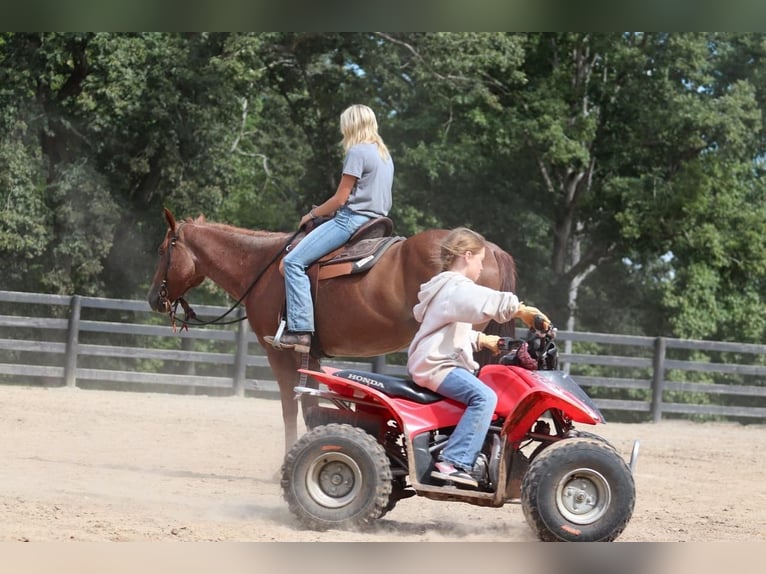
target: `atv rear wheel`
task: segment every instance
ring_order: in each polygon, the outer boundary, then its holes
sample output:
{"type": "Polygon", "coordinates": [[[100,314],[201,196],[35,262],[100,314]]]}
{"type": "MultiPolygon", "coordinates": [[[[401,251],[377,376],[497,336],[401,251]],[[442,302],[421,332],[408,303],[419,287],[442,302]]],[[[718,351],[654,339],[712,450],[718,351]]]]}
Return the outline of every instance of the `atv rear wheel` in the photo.
{"type": "Polygon", "coordinates": [[[281,487],[290,510],[305,526],[319,531],[333,528],[358,528],[367,526],[382,515],[387,507],[392,488],[390,464],[383,448],[372,436],[360,429],[346,424],[330,424],[316,427],[302,437],[287,453],[282,469],[281,487]]]}
{"type": "Polygon", "coordinates": [[[557,442],[542,451],[531,463],[522,483],[522,508],[528,523],[542,541],[613,541],[622,533],[632,515],[635,502],[635,487],[633,477],[627,464],[611,446],[604,442],[588,438],[573,438],[557,442]]]}

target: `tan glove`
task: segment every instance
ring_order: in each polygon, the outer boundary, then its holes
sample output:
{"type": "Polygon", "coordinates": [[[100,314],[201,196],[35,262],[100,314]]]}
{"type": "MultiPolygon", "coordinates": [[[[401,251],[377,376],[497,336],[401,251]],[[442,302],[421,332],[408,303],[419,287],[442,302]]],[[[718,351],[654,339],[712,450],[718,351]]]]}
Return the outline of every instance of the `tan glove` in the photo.
{"type": "Polygon", "coordinates": [[[551,327],[551,322],[545,314],[541,312],[538,308],[521,304],[513,316],[518,318],[530,328],[536,328],[541,327],[541,331],[548,331],[551,327]],[[536,325],[535,317],[540,317],[536,325]]]}
{"type": "Polygon", "coordinates": [[[479,349],[486,349],[490,350],[494,354],[498,354],[500,351],[498,344],[500,337],[495,335],[487,335],[480,332],[477,339],[477,345],[479,349]]]}

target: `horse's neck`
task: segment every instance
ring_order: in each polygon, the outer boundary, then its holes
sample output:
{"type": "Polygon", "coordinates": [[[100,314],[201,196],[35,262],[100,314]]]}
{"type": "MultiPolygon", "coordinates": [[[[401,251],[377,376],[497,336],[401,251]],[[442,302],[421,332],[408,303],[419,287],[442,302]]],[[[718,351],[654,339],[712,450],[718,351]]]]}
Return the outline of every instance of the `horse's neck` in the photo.
{"type": "Polygon", "coordinates": [[[264,271],[287,242],[288,234],[253,231],[220,224],[208,223],[189,224],[185,229],[185,242],[192,251],[196,259],[197,270],[218,285],[234,298],[240,298],[251,285],[258,274],[264,271]]]}

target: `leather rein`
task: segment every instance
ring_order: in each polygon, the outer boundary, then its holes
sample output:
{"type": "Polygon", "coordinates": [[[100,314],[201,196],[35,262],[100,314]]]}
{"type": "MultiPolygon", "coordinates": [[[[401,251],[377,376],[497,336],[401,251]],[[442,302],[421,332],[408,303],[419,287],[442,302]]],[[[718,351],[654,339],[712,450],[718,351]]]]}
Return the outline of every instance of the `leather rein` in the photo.
{"type": "Polygon", "coordinates": [[[199,320],[196,314],[183,296],[171,302],[168,296],[168,276],[171,265],[172,249],[180,238],[180,231],[185,222],[180,222],[170,239],[169,243],[164,277],[159,289],[158,297],[160,305],[167,306],[173,332],[177,330],[176,321],[181,323],[180,330],[188,330],[190,323],[197,326],[212,325],[226,325],[240,322],[246,319],[247,315],[234,319],[223,321],[233,310],[237,308],[248,295],[269,267],[275,263],[289,246],[302,229],[295,231],[284,245],[260,271],[243,294],[229,309],[219,316],[208,321],[199,320]],[[184,319],[177,319],[177,309],[179,302],[184,311],[184,319]]]}

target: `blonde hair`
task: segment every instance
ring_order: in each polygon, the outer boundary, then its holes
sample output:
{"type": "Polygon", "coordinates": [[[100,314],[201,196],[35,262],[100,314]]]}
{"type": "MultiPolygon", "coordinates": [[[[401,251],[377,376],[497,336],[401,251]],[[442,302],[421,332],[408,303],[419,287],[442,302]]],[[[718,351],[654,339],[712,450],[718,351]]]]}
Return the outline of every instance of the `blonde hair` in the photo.
{"type": "Polygon", "coordinates": [[[390,155],[389,151],[378,132],[378,126],[375,114],[372,109],[365,105],[355,104],[345,109],[340,116],[340,129],[343,136],[342,145],[346,151],[352,146],[361,143],[376,143],[379,155],[384,159],[388,159],[390,155]]]}
{"type": "Polygon", "coordinates": [[[440,244],[440,253],[441,271],[447,271],[452,267],[456,257],[460,257],[469,251],[476,253],[486,247],[486,240],[482,235],[466,227],[459,227],[450,231],[440,244]]]}

